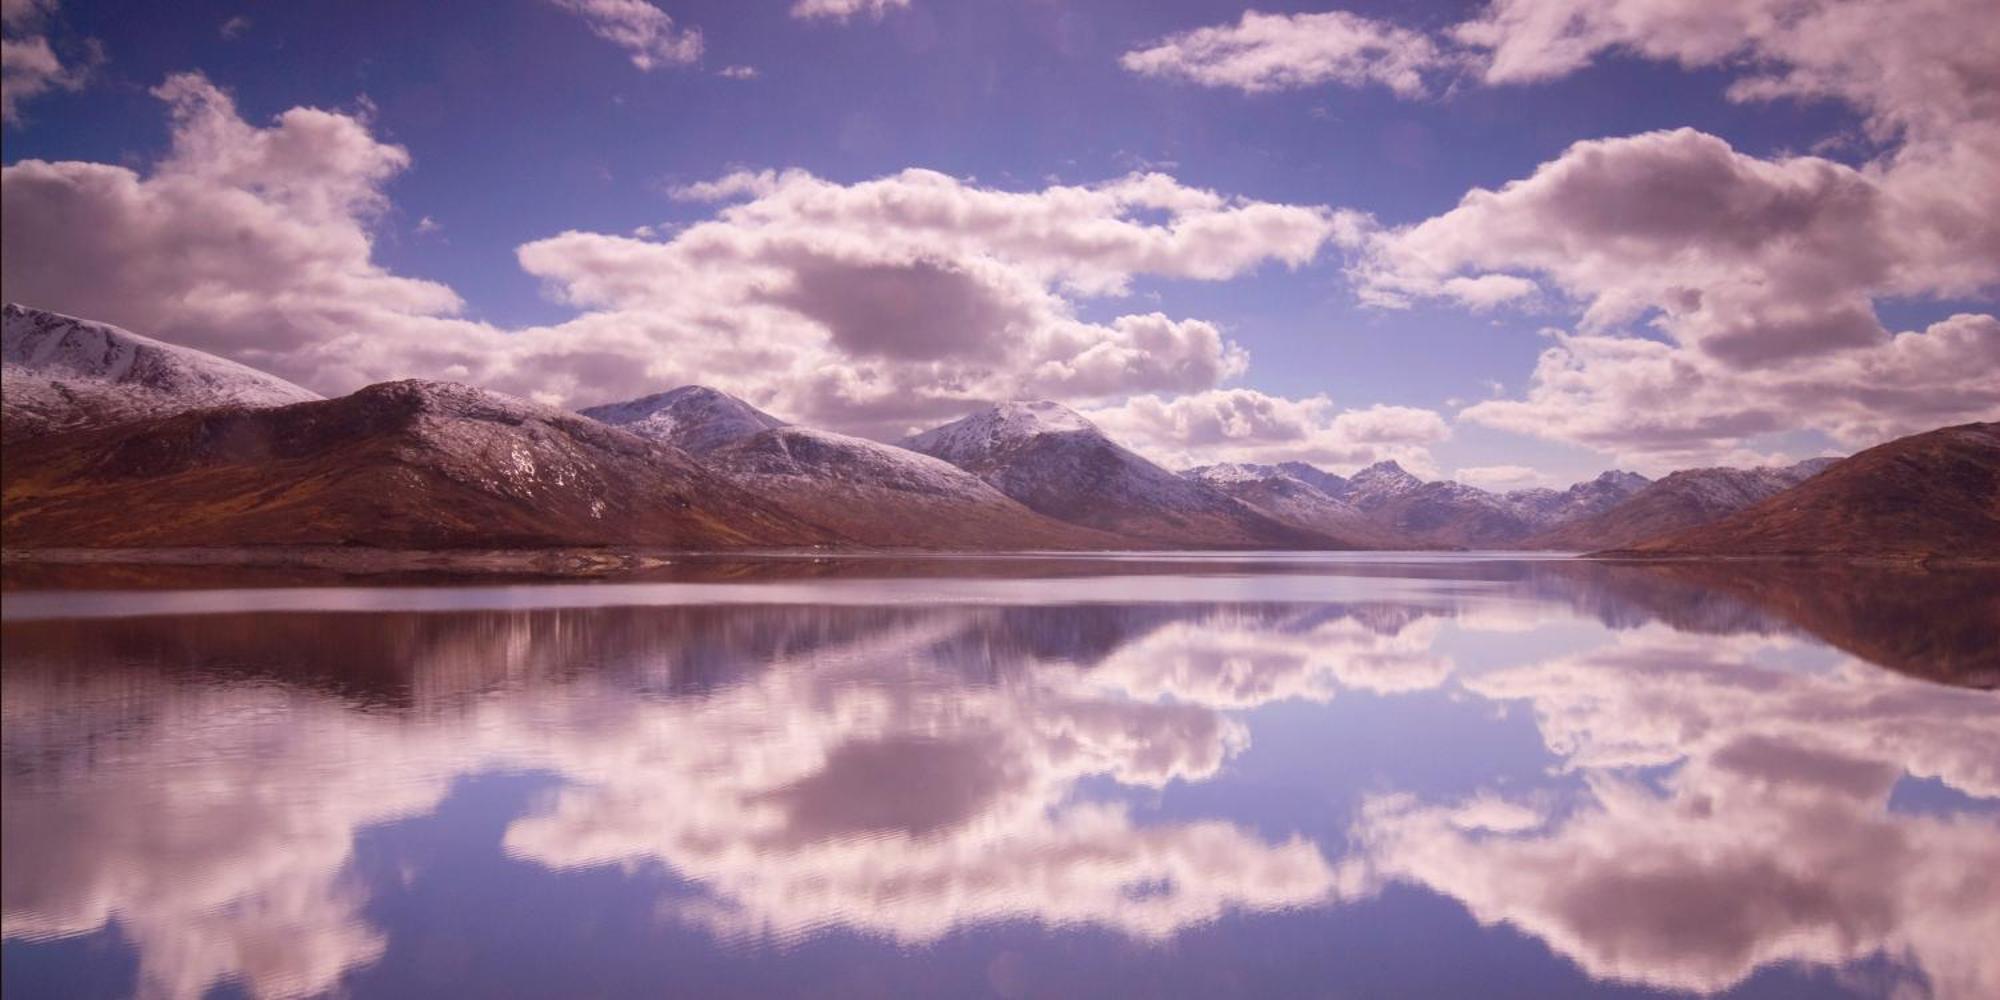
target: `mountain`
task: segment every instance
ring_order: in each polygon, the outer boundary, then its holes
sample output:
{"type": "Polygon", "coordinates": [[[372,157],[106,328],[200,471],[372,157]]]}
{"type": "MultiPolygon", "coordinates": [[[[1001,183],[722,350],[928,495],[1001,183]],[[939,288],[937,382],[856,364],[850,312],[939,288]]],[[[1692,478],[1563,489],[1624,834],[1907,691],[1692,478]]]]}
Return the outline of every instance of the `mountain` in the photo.
{"type": "Polygon", "coordinates": [[[2000,560],[2000,423],[1981,423],[1945,428],[1888,442],[1836,463],[1794,487],[1712,523],[1656,537],[1630,547],[1634,553],[1677,555],[1833,555],[1909,559],[1930,558],[2000,560]]]}
{"type": "Polygon", "coordinates": [[[1564,490],[1530,489],[1511,491],[1503,497],[1537,527],[1546,528],[1601,513],[1623,502],[1653,482],[1641,474],[1612,469],[1591,480],[1577,483],[1564,490]]]}
{"type": "Polygon", "coordinates": [[[1525,517],[1498,495],[1453,481],[1426,482],[1391,460],[1365,467],[1347,480],[1345,492],[1337,495],[1394,536],[1418,547],[1496,547],[1519,540],[1533,531],[1525,517]]]}
{"type": "Polygon", "coordinates": [[[1762,467],[1750,469],[1710,468],[1677,471],[1631,495],[1626,501],[1592,515],[1561,524],[1524,541],[1524,547],[1581,551],[1623,547],[1720,519],[1798,485],[1827,467],[1835,459],[1814,459],[1784,467],[1762,467]]]}
{"type": "Polygon", "coordinates": [[[1699,558],[1644,560],[1548,560],[1541,565],[1588,572],[1592,591],[1625,599],[1675,592],[1702,596],[1703,602],[1732,599],[1878,666],[1941,683],[1992,690],[2000,689],[2000,590],[1985,569],[1930,568],[1907,561],[1831,559],[1797,560],[1737,560],[1699,558]],[[1673,588],[1643,585],[1649,582],[1673,582],[1673,588]]]}
{"type": "Polygon", "coordinates": [[[10,442],[50,433],[99,426],[217,406],[268,407],[317,400],[320,396],[269,374],[199,351],[157,341],[118,327],[9,303],[0,309],[0,423],[0,438],[10,442]]]}
{"type": "Polygon", "coordinates": [[[1498,494],[1453,481],[1424,481],[1392,461],[1383,461],[1344,478],[1301,462],[1267,465],[1234,463],[1202,467],[1185,472],[1280,520],[1380,548],[1482,547],[1510,549],[1543,528],[1610,508],[1651,481],[1634,473],[1612,471],[1564,490],[1534,489],[1498,494]]]}
{"type": "Polygon", "coordinates": [[[785,422],[733,396],[702,385],[689,385],[630,401],[583,409],[580,415],[674,446],[698,456],[764,431],[788,426],[785,422]]]}
{"type": "Polygon", "coordinates": [[[968,472],[931,456],[865,439],[791,425],[725,393],[702,386],[687,386],[638,400],[580,411],[585,415],[688,450],[710,471],[810,523],[824,526],[853,543],[884,547],[992,549],[1085,548],[1129,548],[1130,540],[1055,520],[1030,510],[968,472]]]}
{"type": "Polygon", "coordinates": [[[1301,462],[1270,465],[1226,463],[1185,470],[1184,476],[1212,487],[1277,520],[1301,529],[1328,535],[1366,547],[1386,549],[1418,547],[1413,542],[1348,503],[1287,470],[1295,468],[1319,474],[1315,477],[1340,489],[1347,481],[1301,462]]]}
{"type": "Polygon", "coordinates": [[[1409,473],[1394,461],[1382,461],[1362,469],[1346,480],[1345,485],[1331,494],[1363,510],[1372,511],[1380,509],[1398,498],[1422,487],[1425,481],[1409,473]]]}
{"type": "Polygon", "coordinates": [[[1346,495],[1349,488],[1349,480],[1340,476],[1325,471],[1308,463],[1297,461],[1290,461],[1277,464],[1274,471],[1296,478],[1330,496],[1339,497],[1346,495]]]}
{"type": "Polygon", "coordinates": [[[404,381],[371,386],[346,397],[266,409],[210,409],[12,444],[0,480],[7,545],[18,548],[339,545],[426,549],[623,545],[675,548],[794,546],[839,541],[833,533],[805,523],[695,464],[684,452],[570,413],[449,382],[404,381]]]}
{"type": "Polygon", "coordinates": [[[909,438],[904,446],[961,467],[1032,510],[1057,519],[1168,546],[1271,548],[1350,548],[1353,544],[1285,524],[1206,484],[1181,477],[1114,443],[1084,417],[1054,402],[1008,402],[909,438]]]}

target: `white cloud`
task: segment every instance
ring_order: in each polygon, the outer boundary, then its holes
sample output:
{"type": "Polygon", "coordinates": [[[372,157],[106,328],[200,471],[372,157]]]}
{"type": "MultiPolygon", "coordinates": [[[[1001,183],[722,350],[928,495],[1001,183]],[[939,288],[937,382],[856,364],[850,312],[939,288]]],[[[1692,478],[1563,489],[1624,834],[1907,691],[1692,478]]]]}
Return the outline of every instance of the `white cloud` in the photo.
{"type": "Polygon", "coordinates": [[[389,351],[425,352],[432,345],[479,337],[484,328],[451,319],[462,303],[446,285],[393,275],[371,261],[371,224],[387,205],[380,186],[410,162],[406,150],[374,139],[360,118],[312,108],[292,108],[265,129],[242,122],[228,96],[198,75],[180,75],[155,90],[173,114],[173,150],[144,175],[125,167],[79,162],[19,161],[0,173],[0,283],[10,299],[111,322],[344,391],[368,377],[414,374],[420,366],[383,363],[389,351]]]}
{"type": "Polygon", "coordinates": [[[1409,295],[1466,297],[1453,281],[1501,279],[1517,290],[1527,284],[1520,277],[1490,273],[1499,269],[1537,272],[1582,306],[1585,331],[1612,330],[1648,316],[1675,340],[1740,366],[1873,344],[1885,338],[1870,301],[1884,295],[1970,294],[2000,277],[2000,259],[1967,261],[1901,213],[1897,195],[1878,176],[1811,156],[1774,161],[1745,156],[1714,136],[1685,129],[1576,144],[1527,178],[1494,191],[1474,190],[1450,212],[1384,235],[1357,273],[1369,295],[1388,304],[1409,295]]]}
{"type": "MultiPolygon", "coordinates": [[[[676,186],[669,189],[669,195],[677,200],[697,202],[713,202],[730,201],[748,197],[764,197],[776,191],[780,179],[777,171],[766,169],[759,171],[737,171],[715,179],[676,186]]],[[[810,175],[800,174],[804,178],[810,175]]]]}
{"type": "Polygon", "coordinates": [[[1339,409],[1325,396],[1291,399],[1244,387],[1195,392],[1175,397],[1141,394],[1115,405],[1089,410],[1086,415],[1113,437],[1172,467],[1217,461],[1270,462],[1299,460],[1343,470],[1392,459],[1421,474],[1436,470],[1427,446],[1449,439],[1451,429],[1437,412],[1419,408],[1380,405],[1356,409],[1339,409]]]}
{"type": "MultiPolygon", "coordinates": [[[[1157,175],[1137,175],[1092,187],[1056,186],[1026,193],[987,189],[934,172],[910,170],[877,180],[842,186],[798,171],[742,173],[675,191],[683,199],[747,198],[659,243],[592,233],[568,233],[521,247],[520,262],[569,302],[594,312],[561,328],[586,335],[600,326],[675,343],[677,369],[651,373],[654,384],[681,376],[721,384],[798,419],[886,435],[998,398],[1051,395],[1084,401],[1147,391],[1195,392],[1243,371],[1246,355],[1207,323],[1142,313],[1093,324],[1074,317],[1075,298],[1122,296],[1141,274],[1222,281],[1270,261],[1295,266],[1309,262],[1346,221],[1327,209],[1234,200],[1157,175]]],[[[609,395],[643,388],[635,385],[592,387],[609,395]]]]}
{"type": "Polygon", "coordinates": [[[911,0],[795,0],[790,9],[790,16],[799,19],[826,19],[844,22],[857,15],[863,14],[879,19],[892,9],[909,8],[911,0]]]}
{"type": "Polygon", "coordinates": [[[726,66],[717,71],[717,75],[734,80],[749,80],[758,78],[761,74],[756,66],[738,64],[726,66]]]}
{"type": "Polygon", "coordinates": [[[1833,98],[1856,108],[1887,152],[1857,167],[1814,156],[1756,158],[1692,128],[1578,143],[1528,176],[1494,190],[1474,189],[1454,209],[1418,224],[1377,233],[1352,271],[1363,300],[1392,308],[1422,297],[1452,300],[1477,308],[1553,300],[1579,309],[1579,330],[1543,354],[1526,399],[1485,402],[1462,414],[1477,422],[1598,448],[1647,466],[1714,461],[1743,450],[1746,437],[1782,431],[1826,430],[1850,448],[1944,423],[2000,416],[2000,387],[1978,374],[1995,357],[1993,317],[1961,314],[1922,330],[1891,334],[1876,312],[1882,300],[1982,298],[2000,284],[2000,23],[1979,0],[1825,3],[1790,0],[1498,0],[1452,34],[1471,49],[1488,84],[1517,84],[1563,76],[1612,51],[1737,73],[1733,99],[1833,98]]]}
{"type": "Polygon", "coordinates": [[[593,34],[624,49],[633,65],[643,71],[692,63],[699,59],[703,50],[703,39],[700,30],[676,27],[672,18],[648,0],[548,0],[556,6],[583,19],[593,34]]]}
{"type": "Polygon", "coordinates": [[[2000,367],[2000,321],[1989,315],[1958,314],[1919,331],[1902,332],[1876,346],[1756,368],[1736,368],[1695,351],[1650,339],[1614,336],[1562,336],[1539,357],[1525,398],[1486,400],[1460,411],[1459,418],[1493,427],[1573,442],[1606,451],[1633,465],[1655,471],[1726,461],[1741,464],[1745,439],[1805,427],[1821,430],[1852,449],[1947,424],[2000,416],[2000,389],[1991,373],[2000,367]]]}
{"type": "Polygon", "coordinates": [[[220,26],[218,30],[220,37],[226,40],[232,40],[240,37],[248,31],[253,24],[247,16],[237,15],[225,20],[220,26]]]}
{"type": "Polygon", "coordinates": [[[1103,184],[1004,192],[919,169],[845,186],[796,171],[743,172],[674,191],[681,200],[727,201],[711,218],[650,237],[568,232],[519,247],[521,266],[584,314],[558,325],[511,331],[457,318],[462,303],[448,286],[393,274],[372,261],[372,232],[387,203],[383,186],[410,163],[406,150],[374,139],[363,116],[294,108],[264,128],[242,121],[226,93],[190,74],[158,88],[174,114],[174,152],[148,171],[99,164],[26,161],[4,168],[4,286],[10,299],[104,319],[238,359],[332,394],[391,377],[447,377],[553,402],[587,405],[698,380],[737,392],[790,418],[888,437],[1000,397],[1059,396],[1078,402],[1204,390],[1243,372],[1248,356],[1210,324],[1147,311],[1093,323],[1077,318],[1079,300],[1121,298],[1139,276],[1223,281],[1267,264],[1306,265],[1328,241],[1358,239],[1358,218],[1321,207],[1256,202],[1187,186],[1161,174],[1134,175],[1103,184]]]}
{"type": "Polygon", "coordinates": [[[1424,75],[1447,64],[1435,42],[1421,33],[1343,11],[1286,15],[1246,11],[1237,24],[1200,28],[1176,34],[1122,56],[1120,65],[1142,75],[1182,79],[1207,86],[1232,88],[1251,93],[1302,88],[1327,83],[1357,86],[1377,83],[1403,96],[1419,96],[1426,91],[1424,75]]]}
{"type": "Polygon", "coordinates": [[[83,85],[102,54],[93,42],[88,44],[89,56],[84,62],[64,65],[45,33],[47,19],[57,10],[56,0],[7,0],[0,8],[0,29],[4,29],[4,36],[0,36],[0,123],[20,124],[20,104],[52,90],[75,90],[83,85]]]}
{"type": "Polygon", "coordinates": [[[1690,67],[1727,66],[1741,74],[1729,92],[1734,99],[1835,98],[1863,110],[1880,132],[1901,132],[1918,141],[1949,138],[1969,122],[1994,121],[2000,96],[2000,31],[1985,0],[1715,0],[1494,0],[1478,17],[1454,29],[1455,38],[1480,51],[1484,79],[1497,85],[1554,79],[1583,68],[1607,52],[1622,52],[1690,67]]]}

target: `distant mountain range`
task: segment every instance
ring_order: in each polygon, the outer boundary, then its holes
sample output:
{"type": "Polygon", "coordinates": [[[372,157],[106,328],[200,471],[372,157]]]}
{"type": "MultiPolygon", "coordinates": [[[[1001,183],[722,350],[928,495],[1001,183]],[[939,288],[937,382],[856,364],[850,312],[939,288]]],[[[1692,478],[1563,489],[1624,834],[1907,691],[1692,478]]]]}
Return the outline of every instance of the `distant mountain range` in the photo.
{"type": "Polygon", "coordinates": [[[1026,506],[1052,518],[1097,529],[1155,546],[1208,548],[1353,548],[1351,541],[1288,524],[1243,503],[1200,480],[1177,475],[1119,445],[1074,411],[1053,402],[1006,402],[907,439],[904,447],[964,469],[1026,506]]]}
{"type": "Polygon", "coordinates": [[[825,526],[846,543],[883,547],[1014,549],[1120,548],[1121,538],[1039,514],[964,469],[921,453],[864,439],[790,425],[734,397],[706,387],[688,386],[636,400],[582,411],[583,415],[684,450],[714,471],[806,521],[825,526]]]}
{"type": "Polygon", "coordinates": [[[533,547],[1044,549],[1308,549],[1521,548],[1645,555],[1838,552],[1889,557],[2000,556],[1995,425],[1969,425],[1893,442],[1844,461],[1823,458],[1783,468],[1685,470],[1656,481],[1618,470],[1566,488],[1493,492],[1452,481],[1426,481],[1387,461],[1343,477],[1304,463],[1211,465],[1174,473],[1120,445],[1080,414],[1053,402],[1004,402],[892,445],[791,424],[713,388],[690,386],[574,414],[457,384],[414,381],[381,384],[332,401],[243,365],[92,322],[8,304],[4,330],[4,523],[8,548],[345,545],[416,549],[533,547]]]}
{"type": "Polygon", "coordinates": [[[1642,554],[1721,556],[1787,556],[1831,553],[1900,559],[1946,558],[1967,553],[2000,554],[2000,423],[1978,423],[1945,428],[1890,441],[1833,464],[1795,488],[1776,493],[1721,518],[1637,543],[1631,550],[1642,554]]]}
{"type": "Polygon", "coordinates": [[[1527,547],[1557,550],[1590,550],[1626,547],[1656,537],[1712,522],[1795,487],[1839,460],[1820,457],[1781,468],[1765,467],[1745,469],[1715,467],[1679,471],[1627,494],[1625,498],[1582,516],[1558,521],[1526,542],[1527,547]]]}

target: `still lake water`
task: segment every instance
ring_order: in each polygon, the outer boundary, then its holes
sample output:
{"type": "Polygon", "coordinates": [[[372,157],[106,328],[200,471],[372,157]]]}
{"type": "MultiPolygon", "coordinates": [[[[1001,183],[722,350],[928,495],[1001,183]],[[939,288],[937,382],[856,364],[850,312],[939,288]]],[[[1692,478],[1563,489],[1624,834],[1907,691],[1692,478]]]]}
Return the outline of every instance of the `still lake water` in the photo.
{"type": "Polygon", "coordinates": [[[105,996],[1310,996],[2000,996],[2000,614],[2000,577],[1870,570],[1607,566],[1568,559],[1377,556],[696,562],[618,584],[9,591],[4,615],[4,988],[7,998],[105,996]]]}

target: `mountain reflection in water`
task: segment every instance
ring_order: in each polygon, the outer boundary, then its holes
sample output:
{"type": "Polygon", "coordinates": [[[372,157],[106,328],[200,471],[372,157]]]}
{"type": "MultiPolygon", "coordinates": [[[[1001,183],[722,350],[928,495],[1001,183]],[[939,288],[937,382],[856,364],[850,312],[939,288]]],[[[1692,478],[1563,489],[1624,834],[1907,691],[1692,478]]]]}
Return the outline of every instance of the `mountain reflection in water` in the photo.
{"type": "Polygon", "coordinates": [[[796,563],[609,585],[361,590],[9,592],[4,630],[4,971],[10,995],[316,995],[494,994],[1459,995],[1505,982],[1524,997],[1649,988],[1766,994],[2000,996],[2000,701],[2000,588],[1991,576],[1881,570],[1612,565],[1553,560],[1196,558],[796,563]]]}

